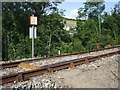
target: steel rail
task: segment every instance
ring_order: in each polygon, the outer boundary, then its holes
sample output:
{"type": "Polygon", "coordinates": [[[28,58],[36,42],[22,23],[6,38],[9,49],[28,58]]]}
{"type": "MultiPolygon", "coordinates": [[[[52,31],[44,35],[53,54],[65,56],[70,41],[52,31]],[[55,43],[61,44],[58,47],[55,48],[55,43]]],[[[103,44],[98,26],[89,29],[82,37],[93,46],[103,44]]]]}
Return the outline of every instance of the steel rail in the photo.
{"type": "Polygon", "coordinates": [[[84,52],[78,53],[68,54],[66,55],[56,56],[44,58],[40,58],[28,59],[25,60],[12,62],[0,64],[0,68],[7,68],[16,67],[22,62],[28,62],[40,60],[49,59],[57,58],[69,56],[74,55],[80,55],[89,53],[94,52],[106,50],[114,48],[119,48],[120,46],[120,45],[117,45],[117,46],[106,48],[94,50],[84,52]]]}
{"type": "Polygon", "coordinates": [[[44,66],[39,69],[32,70],[18,73],[5,76],[2,76],[1,81],[0,79],[0,84],[4,84],[16,81],[19,82],[27,80],[29,80],[31,77],[44,74],[47,73],[49,73],[63,69],[72,68],[73,68],[78,65],[83,64],[90,64],[88,63],[102,58],[111,56],[116,54],[120,54],[120,51],[116,51],[116,52],[109,53],[96,56],[91,56],[83,58],[71,60],[70,61],[66,61],[53,64],[44,66]]]}

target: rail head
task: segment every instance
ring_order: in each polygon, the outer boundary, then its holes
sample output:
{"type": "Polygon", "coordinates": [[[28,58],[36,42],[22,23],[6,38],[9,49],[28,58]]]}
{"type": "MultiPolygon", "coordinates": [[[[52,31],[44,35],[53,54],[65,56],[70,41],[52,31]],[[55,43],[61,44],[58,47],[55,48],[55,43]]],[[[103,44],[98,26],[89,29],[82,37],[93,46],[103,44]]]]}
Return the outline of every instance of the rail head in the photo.
{"type": "Polygon", "coordinates": [[[79,53],[67,54],[68,55],[55,56],[42,58],[37,58],[27,59],[22,61],[18,61],[6,63],[0,64],[0,68],[7,68],[14,67],[18,66],[21,62],[30,62],[40,60],[44,60],[44,59],[48,60],[49,59],[53,59],[63,57],[74,55],[80,55],[88,53],[93,52],[104,50],[115,48],[116,48],[120,47],[120,45],[116,45],[118,46],[114,46],[112,47],[106,48],[95,50],[88,51],[79,53]]]}
{"type": "Polygon", "coordinates": [[[104,57],[112,56],[112,55],[120,53],[120,51],[117,51],[117,53],[115,52],[105,54],[101,55],[88,57],[77,59],[72,60],[68,61],[61,62],[49,65],[43,66],[41,68],[33,70],[22,72],[18,73],[5,76],[2,76],[2,79],[0,80],[0,84],[3,84],[15,81],[19,81],[17,82],[27,80],[31,77],[44,74],[44,73],[48,73],[52,71],[53,72],[54,71],[63,69],[68,68],[75,67],[73,66],[79,65],[84,63],[87,64],[92,61],[94,61],[104,57]]]}

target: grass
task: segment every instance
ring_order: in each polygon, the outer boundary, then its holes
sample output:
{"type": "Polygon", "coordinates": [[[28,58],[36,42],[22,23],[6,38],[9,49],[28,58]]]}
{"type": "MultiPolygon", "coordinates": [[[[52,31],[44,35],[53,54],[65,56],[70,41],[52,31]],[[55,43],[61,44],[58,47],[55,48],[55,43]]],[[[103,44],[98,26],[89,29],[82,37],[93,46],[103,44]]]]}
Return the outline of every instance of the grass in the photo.
{"type": "Polygon", "coordinates": [[[69,26],[76,26],[76,20],[70,19],[66,19],[65,17],[66,25],[69,26]]]}

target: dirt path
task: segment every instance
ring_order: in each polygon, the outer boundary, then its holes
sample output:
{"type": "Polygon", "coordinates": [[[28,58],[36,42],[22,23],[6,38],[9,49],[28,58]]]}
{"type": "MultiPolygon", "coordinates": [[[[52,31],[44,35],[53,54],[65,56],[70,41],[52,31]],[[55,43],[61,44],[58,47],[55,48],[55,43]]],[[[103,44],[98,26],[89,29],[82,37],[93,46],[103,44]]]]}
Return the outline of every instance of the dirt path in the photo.
{"type": "Polygon", "coordinates": [[[55,73],[50,75],[51,79],[63,86],[66,86],[74,88],[117,88],[118,86],[118,78],[115,76],[118,76],[118,60],[117,55],[115,56],[109,57],[102,59],[98,61],[93,62],[88,65],[82,65],[75,67],[77,68],[72,69],[68,69],[56,72],[55,73]]]}

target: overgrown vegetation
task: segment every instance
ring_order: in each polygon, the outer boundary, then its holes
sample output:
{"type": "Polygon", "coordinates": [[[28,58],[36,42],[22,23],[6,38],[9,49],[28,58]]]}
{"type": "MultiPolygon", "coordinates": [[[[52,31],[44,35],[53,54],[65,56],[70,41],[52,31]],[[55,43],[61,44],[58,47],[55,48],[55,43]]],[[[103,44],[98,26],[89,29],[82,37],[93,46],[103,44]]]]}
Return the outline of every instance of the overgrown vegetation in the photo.
{"type": "Polygon", "coordinates": [[[3,10],[2,14],[3,30],[2,36],[3,41],[2,46],[3,44],[3,49],[2,55],[4,61],[5,59],[5,51],[8,50],[8,59],[11,60],[25,58],[31,57],[31,39],[29,39],[29,29],[30,25],[29,24],[30,22],[29,17],[33,14],[38,17],[37,35],[37,39],[35,39],[35,54],[40,57],[43,57],[47,51],[49,56],[54,56],[59,55],[58,53],[60,50],[61,54],[60,52],[61,55],[70,53],[74,53],[86,51],[90,50],[95,49],[103,48],[109,45],[111,46],[120,44],[119,39],[120,41],[120,35],[119,37],[120,29],[120,2],[116,4],[114,8],[111,12],[111,15],[106,12],[104,12],[105,6],[104,2],[88,2],[84,3],[84,8],[80,8],[78,14],[79,12],[79,16],[77,18],[77,24],[76,31],[72,29],[70,31],[74,31],[78,33],[69,34],[69,31],[67,31],[63,29],[66,23],[63,17],[64,13],[61,9],[60,11],[56,6],[60,3],[42,2],[33,2],[35,3],[27,2],[4,2],[2,6],[2,10],[3,10]],[[82,20],[83,17],[87,19],[82,20]]]}

